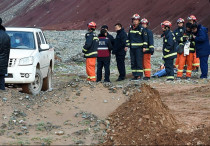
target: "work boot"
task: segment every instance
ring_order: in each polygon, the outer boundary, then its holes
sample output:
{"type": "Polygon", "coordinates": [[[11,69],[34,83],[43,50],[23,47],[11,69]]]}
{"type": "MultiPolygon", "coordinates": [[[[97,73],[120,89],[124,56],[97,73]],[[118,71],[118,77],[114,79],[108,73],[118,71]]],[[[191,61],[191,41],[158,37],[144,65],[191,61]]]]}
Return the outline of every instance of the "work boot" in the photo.
{"type": "Polygon", "coordinates": [[[195,67],[197,68],[191,72],[198,72],[199,71],[199,67],[195,67]]]}
{"type": "Polygon", "coordinates": [[[144,77],[143,80],[150,80],[150,77],[144,77]]]}
{"type": "Polygon", "coordinates": [[[132,81],[137,81],[138,79],[138,77],[136,76],[131,79],[129,80],[132,81]]]}
{"type": "Polygon", "coordinates": [[[165,81],[174,81],[174,79],[168,79],[165,81]]]}
{"type": "Polygon", "coordinates": [[[187,77],[186,80],[189,81],[192,79],[189,77],[187,77]]]}
{"type": "Polygon", "coordinates": [[[181,80],[181,78],[179,77],[177,77],[176,80],[181,80]]]}
{"type": "Polygon", "coordinates": [[[123,78],[119,78],[115,81],[122,81],[126,79],[123,78]]]}

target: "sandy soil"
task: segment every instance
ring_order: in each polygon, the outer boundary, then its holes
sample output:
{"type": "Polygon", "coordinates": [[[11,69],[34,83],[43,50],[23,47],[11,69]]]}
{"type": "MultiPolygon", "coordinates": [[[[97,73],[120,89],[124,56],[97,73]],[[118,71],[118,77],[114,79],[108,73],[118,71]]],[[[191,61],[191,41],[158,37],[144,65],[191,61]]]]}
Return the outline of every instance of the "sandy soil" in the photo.
{"type": "MultiPolygon", "coordinates": [[[[133,90],[141,84],[139,83],[132,83],[127,80],[119,84],[115,82],[111,85],[90,83],[83,80],[71,79],[75,76],[65,76],[63,75],[54,77],[54,90],[51,92],[47,92],[43,93],[39,96],[34,97],[20,92],[20,89],[9,88],[7,93],[0,93],[1,96],[0,101],[0,144],[94,144],[103,143],[104,141],[105,132],[107,128],[106,118],[120,106],[129,99],[128,93],[130,96],[133,90]],[[55,132],[61,132],[61,135],[56,135],[55,132]],[[126,88],[127,90],[126,94],[124,93],[126,88]]],[[[192,131],[198,127],[205,127],[210,126],[210,85],[209,81],[200,80],[196,80],[196,83],[182,82],[184,83],[175,82],[170,83],[157,79],[153,79],[146,83],[160,92],[160,98],[168,107],[173,116],[177,119],[180,129],[186,132],[186,133],[192,131]]]]}

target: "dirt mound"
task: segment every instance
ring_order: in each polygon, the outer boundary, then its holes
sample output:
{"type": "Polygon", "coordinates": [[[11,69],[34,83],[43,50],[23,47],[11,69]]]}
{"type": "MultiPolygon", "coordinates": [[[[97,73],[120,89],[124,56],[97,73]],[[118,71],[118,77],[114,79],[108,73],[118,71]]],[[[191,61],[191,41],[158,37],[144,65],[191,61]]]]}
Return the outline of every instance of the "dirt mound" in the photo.
{"type": "Polygon", "coordinates": [[[167,106],[163,104],[160,97],[159,92],[153,89],[147,85],[143,85],[140,92],[135,93],[131,96],[130,100],[121,105],[118,109],[109,116],[110,127],[107,131],[107,140],[104,144],[121,145],[121,144],[128,145],[135,144],[140,145],[138,144],[145,145],[153,145],[157,144],[162,145],[193,144],[209,144],[209,128],[204,129],[204,127],[199,129],[193,133],[188,134],[178,129],[178,125],[175,118],[170,112],[167,106]]]}

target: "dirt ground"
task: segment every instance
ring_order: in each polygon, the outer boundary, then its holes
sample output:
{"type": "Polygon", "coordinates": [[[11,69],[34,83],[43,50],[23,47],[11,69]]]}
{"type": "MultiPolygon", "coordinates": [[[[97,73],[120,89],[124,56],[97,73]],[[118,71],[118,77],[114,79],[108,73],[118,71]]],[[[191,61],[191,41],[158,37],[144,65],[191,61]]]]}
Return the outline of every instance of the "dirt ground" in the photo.
{"type": "MultiPolygon", "coordinates": [[[[84,81],[84,79],[79,79],[74,75],[56,75],[54,78],[54,89],[50,92],[43,92],[38,96],[36,97],[19,92],[22,89],[8,88],[6,93],[0,93],[0,144],[20,144],[35,144],[56,145],[60,144],[64,145],[71,144],[100,144],[105,143],[110,123],[107,118],[121,106],[126,102],[128,102],[134,92],[144,92],[139,89],[143,81],[139,82],[131,82],[127,79],[126,81],[119,83],[114,82],[113,78],[113,84],[92,83],[84,81]]],[[[198,80],[187,82],[188,81],[179,82],[166,82],[161,79],[153,79],[145,83],[151,86],[151,88],[158,90],[154,94],[160,94],[160,101],[168,108],[167,113],[171,115],[175,120],[176,126],[168,126],[184,133],[189,134],[195,131],[199,128],[206,129],[209,134],[210,118],[210,80],[198,80]]],[[[210,140],[204,141],[194,140],[199,144],[209,144],[210,140]]]]}

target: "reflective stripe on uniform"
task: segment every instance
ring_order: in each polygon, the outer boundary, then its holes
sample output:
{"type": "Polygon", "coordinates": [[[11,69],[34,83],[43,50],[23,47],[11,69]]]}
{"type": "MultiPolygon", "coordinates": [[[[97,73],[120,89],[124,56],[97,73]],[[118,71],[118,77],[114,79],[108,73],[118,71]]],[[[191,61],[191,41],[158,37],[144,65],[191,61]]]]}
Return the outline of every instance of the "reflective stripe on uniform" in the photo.
{"type": "Polygon", "coordinates": [[[167,76],[167,79],[174,79],[174,76],[167,76]]]}
{"type": "Polygon", "coordinates": [[[169,52],[171,51],[165,48],[164,50],[165,52],[169,52]]]}
{"type": "Polygon", "coordinates": [[[148,47],[150,48],[154,48],[154,46],[152,45],[150,46],[148,47]]]}
{"type": "Polygon", "coordinates": [[[179,45],[185,45],[183,43],[179,43],[179,45]]]}
{"type": "Polygon", "coordinates": [[[165,39],[165,42],[167,42],[167,39],[165,39]]]}
{"type": "Polygon", "coordinates": [[[163,58],[166,58],[177,55],[176,51],[175,53],[172,53],[164,56],[163,58]]]}
{"type": "Polygon", "coordinates": [[[195,66],[199,66],[201,64],[199,63],[196,63],[191,65],[195,66]]]}
{"type": "Polygon", "coordinates": [[[151,49],[147,48],[146,47],[146,51],[149,51],[151,49]]]}
{"type": "Polygon", "coordinates": [[[186,70],[186,72],[191,73],[193,71],[189,70],[186,70]]]}
{"type": "Polygon", "coordinates": [[[131,46],[143,46],[143,43],[131,43],[131,46]]]}
{"type": "Polygon", "coordinates": [[[191,51],[195,51],[195,48],[190,48],[191,51]]]}
{"type": "Polygon", "coordinates": [[[95,79],[97,77],[95,76],[88,76],[89,79],[95,79]]]}
{"type": "Polygon", "coordinates": [[[99,38],[97,37],[93,37],[93,40],[99,40],[99,38]]]}
{"type": "Polygon", "coordinates": [[[143,72],[143,70],[132,70],[132,72],[143,72]]]}
{"type": "Polygon", "coordinates": [[[181,37],[180,40],[181,41],[183,42],[183,37],[181,37]]]}
{"type": "Polygon", "coordinates": [[[179,70],[176,72],[183,72],[183,70],[179,70]]]}
{"type": "Polygon", "coordinates": [[[98,47],[98,50],[108,50],[108,47],[98,47]]]}
{"type": "Polygon", "coordinates": [[[144,71],[151,71],[151,69],[144,69],[144,71]]]}
{"type": "Polygon", "coordinates": [[[148,43],[146,42],[142,43],[145,45],[148,45],[148,43]]]}
{"type": "Polygon", "coordinates": [[[128,41],[130,40],[126,40],[126,43],[130,42],[128,41]]]}
{"type": "Polygon", "coordinates": [[[85,52],[87,52],[87,50],[83,48],[82,50],[85,52]]]}
{"type": "Polygon", "coordinates": [[[141,33],[142,32],[138,31],[131,30],[130,33],[139,33],[137,34],[141,35],[141,33]]]}
{"type": "Polygon", "coordinates": [[[96,52],[88,53],[90,54],[85,54],[85,56],[90,56],[96,54],[98,54],[97,50],[96,52]]]}

